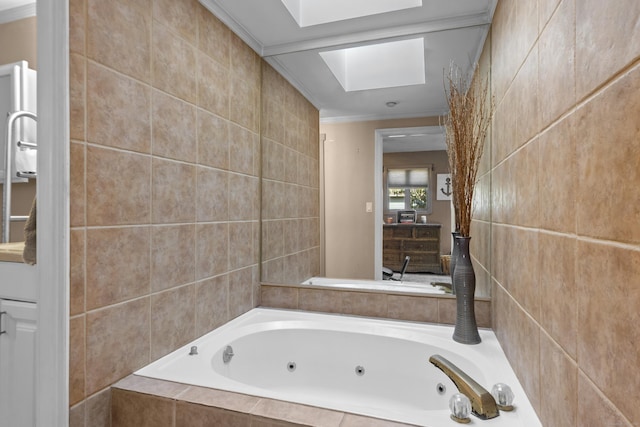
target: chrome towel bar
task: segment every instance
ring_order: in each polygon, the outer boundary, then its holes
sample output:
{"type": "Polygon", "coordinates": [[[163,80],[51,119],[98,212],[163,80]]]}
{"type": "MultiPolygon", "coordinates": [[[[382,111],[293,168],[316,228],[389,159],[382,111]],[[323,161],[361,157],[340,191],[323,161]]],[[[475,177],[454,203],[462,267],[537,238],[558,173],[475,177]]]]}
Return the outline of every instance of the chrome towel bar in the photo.
{"type": "MultiPolygon", "coordinates": [[[[37,122],[37,115],[28,111],[17,111],[8,115],[7,122],[7,126],[5,152],[5,173],[3,189],[3,204],[2,227],[2,234],[1,243],[8,243],[10,240],[10,225],[11,221],[25,220],[28,217],[22,216],[11,216],[11,190],[12,178],[11,174],[12,168],[12,163],[13,127],[16,121],[23,117],[29,118],[37,122]]],[[[20,142],[24,146],[29,146],[26,144],[34,144],[37,148],[37,144],[32,143],[20,142]]],[[[27,177],[34,177],[31,173],[27,177]]]]}

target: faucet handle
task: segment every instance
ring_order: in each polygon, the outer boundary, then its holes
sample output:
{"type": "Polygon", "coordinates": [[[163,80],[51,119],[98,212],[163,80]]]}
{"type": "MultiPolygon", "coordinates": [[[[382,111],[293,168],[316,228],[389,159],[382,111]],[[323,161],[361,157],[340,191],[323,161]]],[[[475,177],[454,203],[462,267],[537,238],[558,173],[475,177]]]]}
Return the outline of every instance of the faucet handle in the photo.
{"type": "Polygon", "coordinates": [[[514,396],[513,392],[509,386],[503,383],[498,383],[493,386],[491,393],[496,401],[498,409],[506,411],[513,411],[513,404],[514,396]]]}

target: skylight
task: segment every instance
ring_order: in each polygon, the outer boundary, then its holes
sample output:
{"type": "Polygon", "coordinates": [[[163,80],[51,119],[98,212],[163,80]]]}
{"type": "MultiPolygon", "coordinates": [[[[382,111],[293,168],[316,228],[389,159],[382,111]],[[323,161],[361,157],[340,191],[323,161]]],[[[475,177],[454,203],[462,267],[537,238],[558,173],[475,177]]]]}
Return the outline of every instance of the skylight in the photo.
{"type": "Polygon", "coordinates": [[[341,0],[281,0],[284,5],[300,27],[305,27],[350,19],[422,6],[422,0],[351,0],[347,1],[341,0]]]}
{"type": "Polygon", "coordinates": [[[413,39],[321,52],[320,55],[346,92],[354,91],[421,84],[425,84],[424,38],[413,39]]]}

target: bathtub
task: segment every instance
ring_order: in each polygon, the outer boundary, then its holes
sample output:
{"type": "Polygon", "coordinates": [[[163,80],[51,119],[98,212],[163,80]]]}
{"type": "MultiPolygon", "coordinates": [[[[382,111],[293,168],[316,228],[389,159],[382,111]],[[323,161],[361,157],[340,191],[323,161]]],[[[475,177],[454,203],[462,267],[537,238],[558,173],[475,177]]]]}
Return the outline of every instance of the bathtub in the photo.
{"type": "MultiPolygon", "coordinates": [[[[407,281],[373,280],[345,279],[321,277],[313,277],[301,283],[303,285],[357,289],[375,290],[389,292],[427,294],[446,294],[442,288],[427,283],[423,283],[407,281]]],[[[439,277],[444,281],[448,279],[443,276],[435,276],[434,281],[438,281],[439,277]]]]}
{"type": "Polygon", "coordinates": [[[485,422],[471,415],[473,425],[484,425],[494,427],[542,427],[492,332],[481,329],[482,344],[470,346],[452,341],[453,327],[296,311],[256,308],[168,355],[139,370],[135,374],[154,378],[286,401],[423,426],[436,427],[459,425],[449,417],[448,400],[457,390],[452,381],[428,361],[431,355],[440,354],[458,366],[488,390],[498,381],[510,385],[515,395],[515,409],[485,422]]]}

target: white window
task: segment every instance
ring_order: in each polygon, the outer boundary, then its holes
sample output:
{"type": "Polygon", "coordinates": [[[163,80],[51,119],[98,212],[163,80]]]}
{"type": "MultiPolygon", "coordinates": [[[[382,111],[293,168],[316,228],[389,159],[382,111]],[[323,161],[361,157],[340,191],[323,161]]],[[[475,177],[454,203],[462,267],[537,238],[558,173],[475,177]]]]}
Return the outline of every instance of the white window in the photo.
{"type": "Polygon", "coordinates": [[[430,178],[430,167],[415,167],[413,168],[389,168],[386,172],[386,184],[387,210],[392,211],[413,209],[420,212],[431,213],[431,199],[429,182],[430,178]]]}

